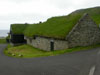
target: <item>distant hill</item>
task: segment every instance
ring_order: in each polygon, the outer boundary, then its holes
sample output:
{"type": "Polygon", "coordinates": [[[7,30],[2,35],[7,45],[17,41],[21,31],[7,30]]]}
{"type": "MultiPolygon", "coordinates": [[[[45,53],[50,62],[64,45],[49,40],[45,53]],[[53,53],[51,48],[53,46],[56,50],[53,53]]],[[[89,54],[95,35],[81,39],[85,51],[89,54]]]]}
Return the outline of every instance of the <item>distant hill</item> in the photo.
{"type": "Polygon", "coordinates": [[[95,8],[90,8],[77,10],[66,16],[61,16],[49,18],[46,22],[37,24],[28,25],[24,32],[25,36],[32,37],[35,35],[40,35],[50,37],[59,38],[64,39],[71,30],[76,24],[82,16],[84,13],[88,13],[91,17],[96,23],[98,26],[100,23],[100,7],[93,7],[95,8]]]}
{"type": "Polygon", "coordinates": [[[75,15],[79,14],[88,13],[92,18],[99,26],[100,22],[100,7],[93,7],[95,8],[90,8],[77,10],[71,13],[71,14],[75,15]]]}

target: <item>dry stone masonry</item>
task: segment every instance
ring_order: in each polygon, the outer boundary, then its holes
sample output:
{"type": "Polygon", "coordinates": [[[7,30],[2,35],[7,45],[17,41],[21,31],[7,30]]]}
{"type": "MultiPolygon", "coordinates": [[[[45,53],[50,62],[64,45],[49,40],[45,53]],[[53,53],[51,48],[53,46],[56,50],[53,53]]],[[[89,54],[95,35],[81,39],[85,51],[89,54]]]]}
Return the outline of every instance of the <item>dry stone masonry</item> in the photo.
{"type": "Polygon", "coordinates": [[[69,34],[70,35],[67,35],[66,39],[68,42],[69,47],[83,46],[87,46],[96,44],[100,43],[100,31],[99,27],[97,27],[96,23],[92,20],[88,14],[85,14],[79,21],[72,30],[69,34]]]}
{"type": "Polygon", "coordinates": [[[31,45],[36,48],[37,48],[48,51],[57,50],[61,50],[69,48],[68,47],[68,42],[65,40],[56,39],[45,37],[38,36],[34,39],[26,37],[24,38],[27,40],[27,44],[31,45]]]}

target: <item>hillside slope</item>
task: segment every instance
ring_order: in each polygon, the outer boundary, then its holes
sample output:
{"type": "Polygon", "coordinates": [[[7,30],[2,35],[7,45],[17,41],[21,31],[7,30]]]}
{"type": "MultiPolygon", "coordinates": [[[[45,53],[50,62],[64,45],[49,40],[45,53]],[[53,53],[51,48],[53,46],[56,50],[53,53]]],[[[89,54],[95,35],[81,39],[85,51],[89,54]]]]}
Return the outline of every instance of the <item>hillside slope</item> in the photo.
{"type": "Polygon", "coordinates": [[[90,8],[77,10],[71,13],[72,14],[74,15],[79,14],[88,13],[91,17],[96,23],[98,26],[100,23],[100,7],[93,7],[95,8],[90,8]]]}

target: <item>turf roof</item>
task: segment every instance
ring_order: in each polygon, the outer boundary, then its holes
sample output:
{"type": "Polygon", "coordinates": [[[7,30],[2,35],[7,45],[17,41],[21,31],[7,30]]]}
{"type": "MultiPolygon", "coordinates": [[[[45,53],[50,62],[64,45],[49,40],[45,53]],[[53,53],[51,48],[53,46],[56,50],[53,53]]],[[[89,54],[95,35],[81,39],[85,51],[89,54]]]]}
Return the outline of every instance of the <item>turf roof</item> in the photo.
{"type": "Polygon", "coordinates": [[[96,8],[91,8],[83,9],[75,11],[70,14],[66,16],[62,16],[49,18],[46,22],[41,23],[37,24],[33,24],[29,25],[21,24],[20,25],[18,24],[14,25],[16,24],[12,25],[12,31],[17,34],[23,33],[26,35],[24,36],[33,37],[35,35],[45,36],[49,37],[60,38],[64,39],[76,24],[82,16],[84,13],[88,13],[91,17],[96,23],[98,26],[100,23],[100,7],[94,7],[96,8]]]}
{"type": "Polygon", "coordinates": [[[77,22],[80,18],[82,16],[80,15],[76,14],[78,15],[71,15],[58,17],[54,17],[49,19],[45,22],[44,23],[31,25],[26,28],[25,33],[26,36],[31,37],[35,35],[39,35],[42,36],[40,35],[44,36],[57,38],[61,38],[62,39],[66,37],[66,36],[73,27],[77,22]]]}
{"type": "Polygon", "coordinates": [[[12,24],[11,27],[12,32],[15,34],[24,34],[24,31],[28,25],[29,24],[12,24]]]}

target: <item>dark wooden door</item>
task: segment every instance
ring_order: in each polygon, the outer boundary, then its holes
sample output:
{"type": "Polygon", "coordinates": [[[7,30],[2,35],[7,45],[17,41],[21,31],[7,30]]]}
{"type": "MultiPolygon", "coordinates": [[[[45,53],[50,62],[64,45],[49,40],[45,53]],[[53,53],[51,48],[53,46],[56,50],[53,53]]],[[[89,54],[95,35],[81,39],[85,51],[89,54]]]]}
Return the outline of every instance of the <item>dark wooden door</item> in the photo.
{"type": "Polygon", "coordinates": [[[54,51],[54,42],[50,42],[50,45],[51,51],[54,51]]]}

